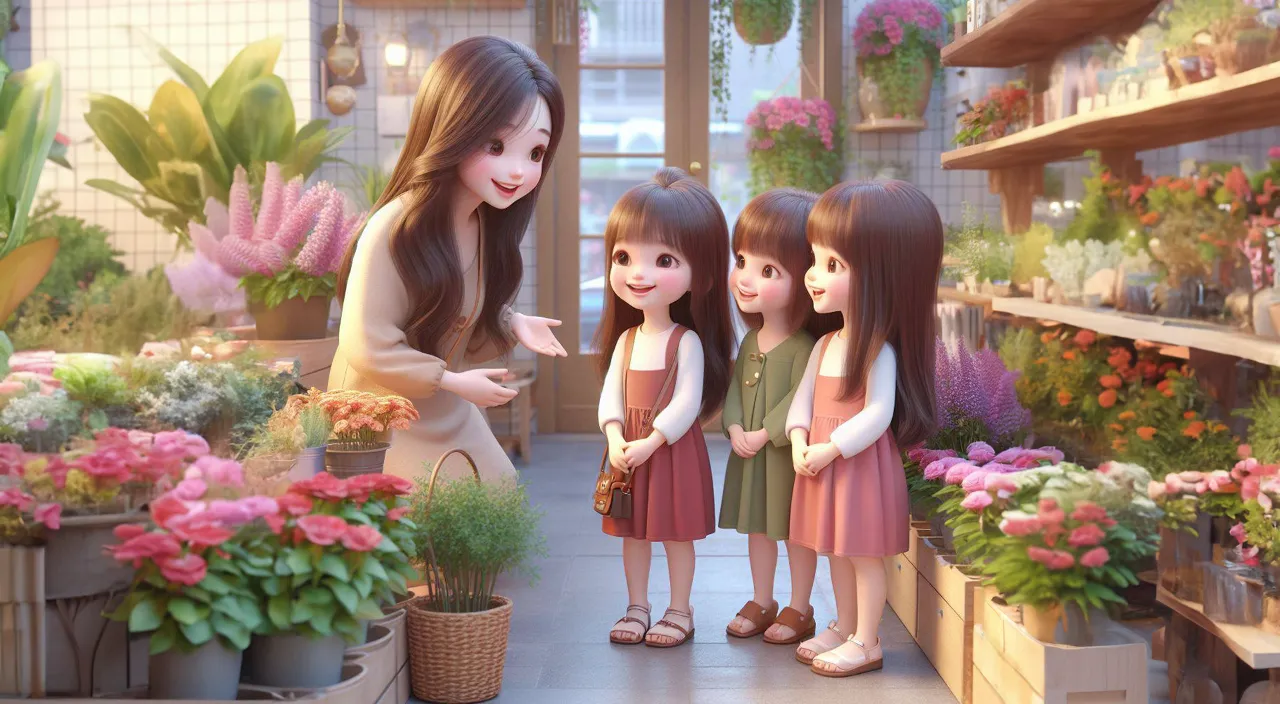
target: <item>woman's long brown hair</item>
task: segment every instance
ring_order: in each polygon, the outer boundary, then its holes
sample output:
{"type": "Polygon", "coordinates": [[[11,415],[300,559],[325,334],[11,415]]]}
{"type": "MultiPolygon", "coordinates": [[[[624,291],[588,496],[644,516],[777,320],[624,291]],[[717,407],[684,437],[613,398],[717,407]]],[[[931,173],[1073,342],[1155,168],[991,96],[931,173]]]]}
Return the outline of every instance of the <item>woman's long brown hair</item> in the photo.
{"type": "MultiPolygon", "coordinates": [[[[813,309],[813,303],[805,284],[806,271],[812,265],[812,254],[806,239],[806,226],[812,209],[819,197],[817,193],[791,188],[780,188],[767,191],[753,198],[741,212],[733,230],[732,249],[735,254],[746,253],[771,259],[779,263],[793,279],[791,304],[788,312],[794,326],[792,331],[804,328],[815,338],[838,329],[841,323],[839,314],[816,314],[813,309]]],[[[738,312],[749,329],[763,326],[763,316],[758,313],[745,313],[739,306],[738,312]]]]}
{"type": "MultiPolygon", "coordinates": [[[[546,101],[553,126],[543,163],[543,184],[548,174],[562,133],[565,112],[563,94],[556,78],[531,49],[503,37],[483,36],[465,39],[447,48],[432,62],[417,94],[405,144],[387,186],[371,213],[405,195],[405,211],[394,225],[389,238],[390,253],[413,305],[405,330],[407,340],[417,350],[439,356],[449,330],[461,310],[464,292],[463,271],[453,233],[453,195],[459,186],[458,167],[511,124],[521,125],[536,108],[539,98],[546,101]]],[[[515,299],[524,269],[519,248],[536,206],[542,184],[503,211],[482,203],[479,209],[482,230],[484,299],[477,321],[478,332],[509,344],[512,336],[500,324],[501,309],[515,299]]],[[[338,300],[344,299],[358,237],[349,244],[338,278],[338,300]]]]}
{"type": "Polygon", "coordinates": [[[848,400],[864,390],[871,365],[885,342],[893,345],[897,360],[896,408],[891,426],[898,447],[909,447],[927,439],[936,430],[935,379],[936,298],[943,248],[943,227],[936,207],[924,193],[910,183],[892,180],[841,183],[822,194],[811,214],[808,229],[809,242],[833,249],[851,266],[849,310],[854,318],[845,322],[850,331],[840,397],[848,400]]]}
{"type": "MultiPolygon", "coordinates": [[[[718,202],[703,185],[678,168],[666,167],[659,170],[651,181],[634,187],[625,192],[612,209],[605,228],[606,283],[609,279],[615,246],[621,242],[657,242],[676,250],[692,269],[692,289],[670,306],[672,321],[691,329],[698,335],[704,352],[704,381],[700,417],[705,419],[715,414],[722,405],[730,381],[732,333],[728,307],[729,239],[727,223],[718,202]]],[[[643,313],[622,301],[610,286],[606,285],[602,318],[593,344],[602,376],[607,372],[615,346],[625,330],[643,323],[643,313]]]]}

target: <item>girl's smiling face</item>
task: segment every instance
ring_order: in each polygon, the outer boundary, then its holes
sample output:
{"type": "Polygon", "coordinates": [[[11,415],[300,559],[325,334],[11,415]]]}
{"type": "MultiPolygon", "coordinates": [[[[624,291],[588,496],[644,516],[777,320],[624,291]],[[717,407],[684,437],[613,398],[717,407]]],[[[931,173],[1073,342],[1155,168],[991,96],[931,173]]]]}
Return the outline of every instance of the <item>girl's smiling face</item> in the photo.
{"type": "Polygon", "coordinates": [[[660,242],[643,242],[619,241],[612,252],[609,279],[612,290],[626,303],[634,308],[642,311],[671,305],[691,290],[692,276],[691,268],[680,253],[673,248],[660,242]]]}
{"type": "Polygon", "coordinates": [[[791,275],[774,259],[745,252],[735,252],[736,264],[730,275],[730,289],[742,313],[771,313],[789,308],[792,301],[793,281],[791,275]]]}
{"type": "Polygon", "coordinates": [[[814,303],[814,311],[821,314],[840,312],[844,312],[849,300],[851,280],[851,273],[848,263],[833,249],[815,244],[811,246],[814,254],[814,263],[807,272],[805,279],[807,289],[814,303]]]}

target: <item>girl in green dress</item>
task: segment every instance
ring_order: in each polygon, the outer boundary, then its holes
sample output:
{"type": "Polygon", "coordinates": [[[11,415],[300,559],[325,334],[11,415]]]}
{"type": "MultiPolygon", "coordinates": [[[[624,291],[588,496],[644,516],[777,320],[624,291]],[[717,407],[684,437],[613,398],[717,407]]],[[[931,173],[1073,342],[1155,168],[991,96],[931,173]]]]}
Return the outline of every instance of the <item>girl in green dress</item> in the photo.
{"type": "Polygon", "coordinates": [[[776,189],[757,196],[745,207],[735,225],[732,245],[736,261],[729,287],[749,330],[741,344],[721,418],[733,449],[729,457],[718,525],[747,534],[754,595],[727,627],[729,636],[746,638],[765,633],[766,642],[791,645],[812,634],[814,627],[810,598],[816,569],[816,557],[789,559],[793,586],[790,605],[780,613],[773,591],[780,541],[788,539],[791,501],[795,475],[785,423],[794,392],[803,376],[815,339],[838,326],[838,319],[814,314],[802,278],[812,261],[806,238],[806,222],[818,195],[793,189],[776,189]]]}

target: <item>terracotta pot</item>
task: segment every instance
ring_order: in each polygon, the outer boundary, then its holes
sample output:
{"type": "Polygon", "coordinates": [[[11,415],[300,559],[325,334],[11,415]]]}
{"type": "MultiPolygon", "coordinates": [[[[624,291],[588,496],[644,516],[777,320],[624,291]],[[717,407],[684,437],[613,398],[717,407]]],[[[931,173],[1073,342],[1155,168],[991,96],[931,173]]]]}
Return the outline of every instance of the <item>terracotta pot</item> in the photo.
{"type": "Polygon", "coordinates": [[[755,46],[765,46],[775,44],[788,34],[792,23],[792,19],[795,15],[795,0],[734,0],[733,7],[733,17],[735,29],[740,38],[748,44],[755,46]],[[786,5],[791,9],[786,14],[787,19],[785,25],[780,22],[776,24],[749,28],[744,25],[743,15],[747,4],[762,5],[786,5]]]}
{"type": "Polygon", "coordinates": [[[867,70],[877,61],[891,60],[892,56],[882,57],[858,58],[858,103],[862,118],[861,128],[882,126],[900,131],[922,131],[927,128],[927,122],[923,119],[929,102],[935,69],[932,63],[926,64],[916,85],[902,86],[915,98],[904,111],[896,111],[889,107],[888,97],[895,88],[878,86],[867,70]]]}
{"type": "Polygon", "coordinates": [[[305,301],[300,298],[289,298],[274,308],[269,308],[259,303],[251,303],[249,309],[255,320],[258,340],[303,340],[322,339],[326,337],[331,298],[314,296],[305,301]]]}
{"type": "Polygon", "coordinates": [[[1023,623],[1024,627],[1032,637],[1044,643],[1052,644],[1056,642],[1056,631],[1058,623],[1064,620],[1064,610],[1061,604],[1055,604],[1051,606],[1035,607],[1027,605],[1022,605],[1023,623]]]}

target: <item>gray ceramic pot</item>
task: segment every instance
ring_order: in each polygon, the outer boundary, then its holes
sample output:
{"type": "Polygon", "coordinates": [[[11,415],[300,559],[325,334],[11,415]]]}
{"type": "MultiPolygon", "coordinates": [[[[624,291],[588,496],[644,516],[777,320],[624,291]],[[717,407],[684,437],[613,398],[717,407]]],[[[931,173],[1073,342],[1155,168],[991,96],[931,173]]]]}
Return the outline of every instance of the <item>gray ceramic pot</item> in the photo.
{"type": "Polygon", "coordinates": [[[276,635],[255,637],[245,656],[245,680],[249,684],[287,688],[318,688],[336,685],[342,680],[343,655],[347,645],[339,634],[317,639],[293,634],[276,635]]]}
{"type": "Polygon", "coordinates": [[[215,638],[192,652],[186,654],[174,649],[149,657],[149,691],[151,699],[170,700],[211,700],[216,701],[235,700],[237,696],[243,653],[226,648],[215,638]]]}

